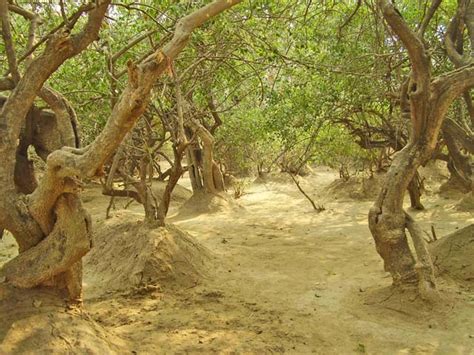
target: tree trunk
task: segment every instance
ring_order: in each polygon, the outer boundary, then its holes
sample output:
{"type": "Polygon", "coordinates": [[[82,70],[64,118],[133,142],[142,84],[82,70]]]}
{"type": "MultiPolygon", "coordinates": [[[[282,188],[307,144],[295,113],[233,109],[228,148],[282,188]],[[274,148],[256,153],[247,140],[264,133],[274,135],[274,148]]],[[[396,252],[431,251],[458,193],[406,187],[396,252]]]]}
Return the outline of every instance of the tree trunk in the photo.
{"type": "Polygon", "coordinates": [[[185,149],[185,143],[183,143],[183,146],[177,148],[173,147],[174,153],[174,164],[171,170],[170,176],[162,196],[157,212],[157,219],[160,226],[164,226],[166,217],[168,212],[171,200],[171,195],[184,170],[183,171],[181,160],[182,162],[182,156],[185,149]]]}
{"type": "Polygon", "coordinates": [[[424,210],[424,206],[421,202],[421,197],[422,193],[421,192],[422,184],[420,176],[418,172],[417,171],[414,177],[410,182],[408,186],[408,190],[410,198],[411,206],[413,209],[420,210],[424,210]]]}
{"type": "Polygon", "coordinates": [[[185,134],[187,140],[191,142],[186,150],[188,170],[189,175],[193,192],[199,191],[203,189],[202,179],[200,171],[202,152],[198,141],[192,141],[193,137],[193,131],[188,127],[184,127],[185,134]]]}
{"type": "Polygon", "coordinates": [[[223,177],[219,167],[214,160],[214,139],[211,133],[201,124],[196,120],[190,117],[189,123],[195,135],[199,137],[202,143],[203,148],[202,149],[202,186],[205,188],[206,192],[216,194],[224,191],[225,189],[223,177]]]}
{"type": "Polygon", "coordinates": [[[153,226],[156,222],[157,216],[157,210],[156,206],[154,202],[153,192],[148,184],[147,174],[149,161],[148,156],[144,155],[141,160],[139,169],[140,181],[137,183],[135,185],[138,192],[141,197],[145,212],[145,222],[153,226]]]}
{"type": "Polygon", "coordinates": [[[224,177],[221,169],[217,163],[213,161],[213,168],[212,166],[213,174],[213,182],[215,187],[217,191],[221,192],[225,191],[225,186],[224,177]]]}
{"type": "Polygon", "coordinates": [[[188,147],[186,152],[188,165],[188,170],[193,192],[201,191],[203,189],[202,176],[201,178],[200,165],[201,165],[199,157],[202,155],[197,153],[200,152],[200,148],[198,151],[194,145],[198,143],[193,143],[188,147]]]}
{"type": "Polygon", "coordinates": [[[417,168],[421,165],[424,147],[414,144],[410,144],[397,153],[385,178],[385,182],[377,200],[369,213],[369,227],[376,243],[376,250],[384,261],[384,268],[391,274],[394,286],[417,286],[422,297],[427,300],[435,300],[437,297],[432,260],[426,247],[421,229],[415,222],[403,209],[403,202],[406,189],[417,173],[417,168]],[[408,230],[415,246],[416,260],[410,249],[405,231],[408,230]]]}
{"type": "Polygon", "coordinates": [[[413,178],[419,165],[417,161],[418,150],[416,145],[409,145],[397,153],[386,175],[384,184],[377,200],[369,213],[369,227],[374,238],[377,251],[384,261],[384,266],[385,270],[391,273],[395,285],[404,284],[416,284],[418,280],[415,270],[415,260],[410,250],[405,232],[406,226],[406,216],[403,210],[403,198],[406,190],[410,182],[413,178]]]}
{"type": "Polygon", "coordinates": [[[0,276],[5,276],[8,282],[17,287],[30,288],[41,284],[58,288],[66,288],[69,292],[71,299],[77,299],[81,297],[81,291],[82,273],[80,273],[80,260],[90,249],[92,245],[91,232],[91,222],[88,214],[82,207],[80,199],[74,194],[62,194],[57,201],[55,209],[56,221],[54,227],[47,237],[34,247],[24,251],[15,258],[6,263],[0,271],[0,276]]]}
{"type": "Polygon", "coordinates": [[[471,164],[470,157],[462,154],[457,143],[453,132],[449,129],[447,125],[443,125],[443,136],[451,159],[448,162],[448,168],[451,174],[451,178],[457,179],[461,184],[465,187],[466,191],[473,191],[473,176],[471,164]]]}
{"type": "MultiPolygon", "coordinates": [[[[369,212],[369,226],[375,241],[377,250],[384,261],[385,269],[391,273],[395,285],[404,285],[417,284],[422,298],[431,299],[436,297],[435,281],[431,259],[423,240],[421,229],[403,209],[403,197],[419,166],[430,159],[437,145],[439,133],[448,109],[454,100],[474,85],[474,68],[468,65],[432,79],[430,56],[423,37],[427,26],[440,2],[433,2],[432,10],[423,20],[423,26],[416,32],[410,28],[392,2],[388,0],[378,0],[378,6],[385,20],[401,41],[407,50],[412,68],[408,80],[401,86],[400,99],[404,115],[409,115],[411,122],[410,139],[408,144],[396,154],[387,174],[385,182],[376,202],[369,212]],[[410,232],[416,252],[416,264],[407,242],[406,229],[410,232]]],[[[454,52],[449,40],[451,31],[455,27],[450,25],[446,42],[447,52],[454,52]]]]}

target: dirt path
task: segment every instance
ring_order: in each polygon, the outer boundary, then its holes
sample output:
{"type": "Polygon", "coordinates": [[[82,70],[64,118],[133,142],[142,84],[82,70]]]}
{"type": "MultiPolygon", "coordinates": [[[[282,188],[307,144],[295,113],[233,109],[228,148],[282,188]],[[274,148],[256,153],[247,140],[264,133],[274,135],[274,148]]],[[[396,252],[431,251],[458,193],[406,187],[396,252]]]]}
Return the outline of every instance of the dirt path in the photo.
{"type": "MultiPolygon", "coordinates": [[[[239,202],[244,208],[216,214],[185,218],[173,217],[169,220],[190,233],[216,255],[215,265],[202,283],[188,289],[165,292],[154,289],[125,294],[113,294],[106,298],[86,300],[86,309],[97,322],[126,342],[129,351],[140,354],[159,353],[271,353],[275,352],[331,354],[367,353],[372,354],[474,354],[474,295],[456,289],[459,302],[450,308],[434,311],[418,309],[415,299],[411,311],[403,304],[397,305],[397,296],[390,297],[389,287],[391,280],[383,270],[382,262],[376,253],[366,222],[370,201],[336,200],[325,189],[337,176],[326,170],[319,169],[303,183],[327,209],[319,214],[313,212],[310,205],[291,183],[252,184],[239,202]],[[385,298],[393,302],[379,302],[385,298]]],[[[452,208],[454,201],[427,196],[424,200],[427,211],[414,213],[426,228],[433,223],[440,236],[474,222],[472,214],[455,212],[452,208]]],[[[88,193],[87,206],[97,220],[101,220],[108,200],[93,192],[88,193]]],[[[140,206],[131,207],[139,213],[140,206]]]]}
{"type": "MultiPolygon", "coordinates": [[[[322,197],[328,184],[335,178],[334,174],[321,169],[305,181],[307,187],[312,184],[321,187],[314,192],[328,209],[320,214],[313,213],[310,206],[291,184],[268,183],[252,185],[239,201],[245,209],[184,219],[169,219],[194,236],[217,255],[216,267],[204,283],[194,288],[170,294],[155,292],[149,297],[131,296],[92,303],[87,306],[102,324],[130,342],[130,347],[139,353],[240,352],[254,353],[274,352],[336,354],[357,353],[386,354],[470,354],[474,346],[474,299],[468,294],[461,296],[471,300],[471,304],[446,314],[419,313],[411,316],[400,309],[369,304],[371,291],[390,286],[391,279],[383,271],[382,262],[375,252],[373,241],[367,228],[366,216],[371,203],[358,201],[331,201],[331,196],[322,197]]],[[[449,202],[429,198],[424,200],[428,211],[417,213],[417,218],[427,226],[433,221],[440,236],[446,234],[454,229],[474,221],[472,215],[450,211],[449,202]]]]}

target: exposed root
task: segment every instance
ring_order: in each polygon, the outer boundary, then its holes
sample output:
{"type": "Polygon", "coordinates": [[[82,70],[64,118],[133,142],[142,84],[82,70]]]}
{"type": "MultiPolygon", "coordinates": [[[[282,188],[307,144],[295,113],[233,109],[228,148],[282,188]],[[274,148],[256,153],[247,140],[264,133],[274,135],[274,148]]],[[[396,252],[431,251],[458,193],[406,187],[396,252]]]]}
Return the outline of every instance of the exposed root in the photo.
{"type": "Polygon", "coordinates": [[[413,244],[416,252],[417,260],[415,267],[418,277],[418,284],[420,295],[425,301],[436,302],[439,297],[438,293],[436,289],[436,285],[434,273],[434,269],[430,254],[427,248],[427,246],[423,238],[423,232],[419,225],[412,219],[410,215],[406,214],[406,226],[413,241],[413,244]]]}
{"type": "Polygon", "coordinates": [[[213,194],[204,192],[195,192],[192,197],[181,206],[178,217],[184,217],[197,215],[211,213],[220,213],[225,212],[231,210],[238,210],[244,208],[237,202],[224,193],[217,194],[213,194]]]}
{"type": "Polygon", "coordinates": [[[38,286],[46,282],[49,284],[57,282],[61,279],[72,294],[71,298],[80,298],[80,268],[78,264],[81,259],[91,248],[91,229],[89,217],[83,208],[78,197],[72,194],[64,194],[58,200],[55,208],[56,222],[52,232],[38,244],[22,253],[4,265],[0,272],[0,276],[4,276],[7,282],[17,287],[30,288],[38,286]]]}

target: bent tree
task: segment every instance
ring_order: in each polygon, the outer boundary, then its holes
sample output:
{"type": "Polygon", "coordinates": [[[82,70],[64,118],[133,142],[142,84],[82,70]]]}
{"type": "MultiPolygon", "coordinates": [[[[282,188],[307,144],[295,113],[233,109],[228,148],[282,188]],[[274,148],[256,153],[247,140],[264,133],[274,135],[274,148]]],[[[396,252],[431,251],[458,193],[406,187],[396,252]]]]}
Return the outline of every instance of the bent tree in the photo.
{"type": "MultiPolygon", "coordinates": [[[[71,299],[80,298],[82,290],[81,258],[91,249],[91,225],[89,216],[82,206],[79,194],[82,178],[93,178],[113,153],[147,107],[154,84],[161,75],[168,71],[173,61],[186,45],[192,32],[212,17],[241,2],[241,0],[217,0],[195,11],[179,20],[171,40],[139,63],[128,62],[128,82],[113,108],[104,129],[91,144],[83,148],[65,147],[54,151],[47,155],[45,172],[31,193],[26,193],[16,184],[15,173],[21,163],[18,155],[27,118],[36,97],[41,96],[46,81],[66,60],[78,54],[97,38],[111,0],[94,1],[80,8],[78,13],[63,21],[63,25],[54,30],[47,39],[43,52],[36,57],[26,61],[24,72],[20,71],[10,31],[9,13],[14,8],[5,0],[0,0],[0,10],[4,40],[7,50],[10,76],[4,80],[12,83],[13,87],[0,113],[0,155],[2,159],[0,170],[0,230],[8,230],[15,238],[19,246],[19,255],[0,268],[0,280],[17,287],[28,288],[47,285],[65,291],[71,299]],[[74,27],[82,13],[87,13],[88,19],[81,31],[74,33],[74,27]]],[[[32,45],[29,55],[40,45],[32,45]]],[[[38,21],[32,21],[33,33],[38,21]]]]}
{"type": "MultiPolygon", "coordinates": [[[[407,50],[411,66],[411,71],[407,80],[402,86],[400,99],[402,103],[406,102],[403,108],[411,119],[411,129],[408,142],[402,150],[395,155],[386,177],[386,182],[369,213],[369,226],[375,241],[377,250],[384,261],[385,270],[391,273],[394,285],[417,285],[421,296],[430,300],[436,296],[436,289],[433,266],[422,235],[422,231],[410,215],[403,210],[404,195],[419,166],[425,164],[431,157],[435,150],[446,113],[454,100],[474,86],[474,66],[470,60],[468,64],[438,76],[432,76],[429,50],[424,39],[424,34],[431,19],[442,1],[433,1],[418,29],[413,31],[390,0],[378,0],[378,6],[386,22],[407,50]],[[413,240],[416,258],[412,254],[407,240],[406,229],[413,240]]],[[[459,1],[458,7],[465,6],[469,1],[459,1]]],[[[464,21],[465,17],[458,20],[464,21]]]]}

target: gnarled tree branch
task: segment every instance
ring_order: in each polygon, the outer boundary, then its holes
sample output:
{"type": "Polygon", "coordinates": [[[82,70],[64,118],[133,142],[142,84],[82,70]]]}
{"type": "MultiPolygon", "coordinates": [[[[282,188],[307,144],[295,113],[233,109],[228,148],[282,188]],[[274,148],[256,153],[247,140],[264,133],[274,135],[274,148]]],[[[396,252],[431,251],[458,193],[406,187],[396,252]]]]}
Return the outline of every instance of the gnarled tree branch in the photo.
{"type": "Polygon", "coordinates": [[[67,32],[58,32],[50,38],[43,53],[33,60],[26,70],[23,77],[8,98],[0,114],[0,153],[4,159],[4,167],[0,174],[0,190],[13,185],[13,175],[17,142],[25,118],[35,98],[38,94],[44,83],[55,70],[67,59],[79,53],[97,38],[100,27],[110,0],[104,0],[97,3],[95,9],[90,12],[88,21],[83,30],[77,35],[71,35],[67,32]]]}

